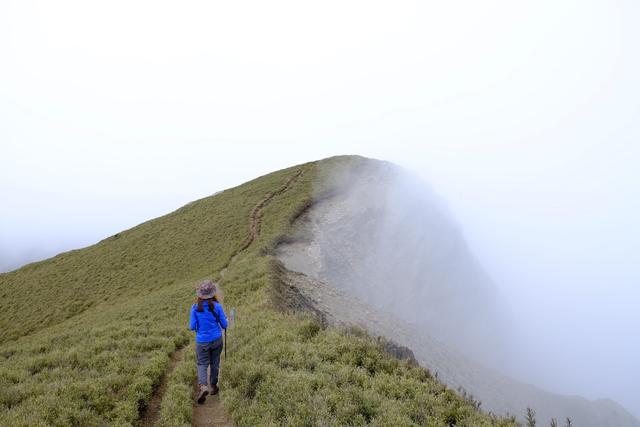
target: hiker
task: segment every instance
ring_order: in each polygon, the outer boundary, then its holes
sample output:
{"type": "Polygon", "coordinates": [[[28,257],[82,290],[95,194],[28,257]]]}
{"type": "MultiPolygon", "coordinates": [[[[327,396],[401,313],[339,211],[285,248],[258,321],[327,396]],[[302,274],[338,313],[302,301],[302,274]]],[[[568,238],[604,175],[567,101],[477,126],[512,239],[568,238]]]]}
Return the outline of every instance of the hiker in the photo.
{"type": "Polygon", "coordinates": [[[210,393],[214,395],[218,393],[219,389],[217,385],[220,360],[220,356],[224,345],[222,337],[223,329],[226,330],[228,323],[222,306],[216,297],[217,285],[212,280],[207,280],[199,284],[196,290],[197,303],[192,306],[190,314],[190,329],[196,331],[196,357],[198,372],[198,381],[199,385],[197,397],[197,402],[201,404],[206,400],[206,396],[210,393]],[[207,371],[210,366],[210,378],[207,378],[207,371]],[[211,385],[209,390],[208,383],[211,385]]]}

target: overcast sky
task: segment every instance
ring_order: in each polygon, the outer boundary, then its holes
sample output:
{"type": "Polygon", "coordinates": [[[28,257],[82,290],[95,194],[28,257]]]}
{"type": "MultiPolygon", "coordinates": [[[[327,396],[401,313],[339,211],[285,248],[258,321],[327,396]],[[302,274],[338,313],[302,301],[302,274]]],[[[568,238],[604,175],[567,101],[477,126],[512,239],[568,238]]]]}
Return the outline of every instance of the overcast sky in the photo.
{"type": "Polygon", "coordinates": [[[523,355],[529,377],[554,390],[615,398],[640,416],[640,377],[639,252],[640,68],[638,52],[640,5],[636,0],[528,1],[324,1],[320,2],[282,1],[0,1],[0,270],[9,270],[25,262],[86,245],[199,198],[279,168],[336,154],[358,154],[391,160],[419,173],[448,201],[473,250],[519,312],[532,321],[519,324],[526,339],[534,338],[541,352],[523,355]]]}

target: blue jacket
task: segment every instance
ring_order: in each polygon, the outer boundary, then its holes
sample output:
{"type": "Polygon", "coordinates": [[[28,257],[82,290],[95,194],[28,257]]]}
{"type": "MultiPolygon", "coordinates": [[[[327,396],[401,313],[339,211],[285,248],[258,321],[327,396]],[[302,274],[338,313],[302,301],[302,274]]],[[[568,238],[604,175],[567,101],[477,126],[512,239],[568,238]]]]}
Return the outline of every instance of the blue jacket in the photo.
{"type": "Polygon", "coordinates": [[[221,327],[226,330],[228,323],[222,305],[216,302],[214,304],[214,310],[218,316],[220,321],[219,325],[216,318],[209,308],[209,301],[204,301],[202,305],[203,305],[204,312],[197,312],[197,304],[193,304],[190,315],[190,329],[196,331],[196,343],[207,343],[215,341],[222,336],[222,331],[221,327]]]}

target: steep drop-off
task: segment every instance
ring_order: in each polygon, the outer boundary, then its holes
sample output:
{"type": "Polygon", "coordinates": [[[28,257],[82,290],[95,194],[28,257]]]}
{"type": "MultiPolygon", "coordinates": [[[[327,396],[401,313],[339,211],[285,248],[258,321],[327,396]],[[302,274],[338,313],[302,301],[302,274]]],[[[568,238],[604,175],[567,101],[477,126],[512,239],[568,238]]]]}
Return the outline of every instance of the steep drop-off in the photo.
{"type": "Polygon", "coordinates": [[[609,400],[590,401],[579,397],[554,394],[515,380],[498,371],[508,354],[509,314],[498,293],[469,251],[459,231],[433,193],[418,180],[390,163],[351,158],[325,165],[316,184],[314,201],[296,218],[294,232],[278,246],[277,253],[283,263],[282,278],[287,287],[298,290],[307,309],[319,313],[329,324],[361,326],[375,336],[383,336],[411,349],[420,364],[438,374],[439,378],[454,389],[461,387],[481,401],[484,409],[500,414],[515,414],[522,420],[527,407],[535,408],[539,422],[545,425],[553,418],[561,421],[569,416],[577,426],[603,427],[638,426],[639,422],[620,406],[609,400]]]}

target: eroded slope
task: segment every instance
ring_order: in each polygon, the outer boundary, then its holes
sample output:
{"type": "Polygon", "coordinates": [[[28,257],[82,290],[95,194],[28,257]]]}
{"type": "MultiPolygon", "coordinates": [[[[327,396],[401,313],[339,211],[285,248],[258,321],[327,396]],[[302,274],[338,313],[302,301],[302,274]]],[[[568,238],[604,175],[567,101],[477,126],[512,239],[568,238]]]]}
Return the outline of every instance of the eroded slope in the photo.
{"type": "Polygon", "coordinates": [[[417,181],[390,164],[362,159],[347,159],[321,172],[321,182],[317,185],[315,199],[296,220],[295,231],[277,247],[278,258],[283,262],[282,276],[288,290],[299,293],[296,303],[319,314],[331,324],[361,326],[375,336],[383,336],[411,349],[420,364],[438,373],[440,379],[453,388],[462,387],[481,401],[484,409],[497,413],[523,415],[527,407],[534,407],[541,422],[569,417],[579,426],[637,426],[638,422],[619,405],[606,400],[592,402],[582,398],[557,395],[514,380],[490,367],[499,367],[506,353],[508,315],[500,303],[499,295],[469,252],[460,234],[437,199],[417,181]]]}

